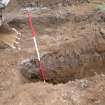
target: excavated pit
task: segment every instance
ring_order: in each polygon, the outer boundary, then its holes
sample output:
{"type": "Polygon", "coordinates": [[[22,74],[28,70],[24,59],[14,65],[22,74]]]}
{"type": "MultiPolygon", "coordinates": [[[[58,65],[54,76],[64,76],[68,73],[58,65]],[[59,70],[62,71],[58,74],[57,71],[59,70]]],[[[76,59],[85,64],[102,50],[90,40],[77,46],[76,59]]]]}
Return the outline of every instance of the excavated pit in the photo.
{"type": "MultiPolygon", "coordinates": [[[[90,12],[90,13],[82,15],[78,15],[74,13],[68,12],[68,11],[63,13],[63,12],[59,14],[59,11],[57,16],[54,14],[52,14],[52,11],[47,11],[48,15],[47,13],[44,17],[40,15],[39,17],[33,17],[33,24],[37,29],[39,33],[40,34],[45,34],[50,35],[46,41],[48,47],[41,51],[41,62],[44,64],[47,80],[45,81],[56,84],[57,83],[65,83],[71,80],[79,79],[88,77],[93,76],[96,74],[105,74],[105,26],[104,28],[105,22],[105,12],[100,10],[95,10],[90,12]],[[52,41],[51,37],[55,37],[56,40],[54,40],[55,42],[52,41]],[[48,28],[52,30],[53,31],[46,31],[46,28],[48,28]],[[50,39],[51,43],[48,42],[50,39]],[[66,36],[64,38],[63,34],[64,35],[66,36]],[[61,30],[60,34],[59,30],[61,30]]],[[[35,56],[34,57],[24,60],[19,67],[20,72],[25,79],[25,81],[32,82],[41,80],[40,79],[39,74],[38,69],[39,71],[39,65],[38,61],[35,56]]],[[[26,28],[27,18],[21,19],[14,19],[10,24],[15,27],[20,28],[21,24],[23,25],[23,29],[28,28],[26,28]]],[[[42,35],[39,35],[39,40],[45,40],[42,38],[46,38],[46,36],[42,35]]],[[[42,49],[40,42],[39,45],[42,49]]]]}
{"type": "MultiPolygon", "coordinates": [[[[95,3],[94,7],[92,3],[84,4],[84,3],[71,6],[65,6],[64,5],[62,9],[61,3],[55,4],[51,3],[52,7],[47,10],[42,10],[39,8],[35,11],[34,9],[32,12],[33,20],[33,24],[36,29],[38,33],[37,39],[38,43],[39,50],[41,55],[41,60],[44,65],[45,69],[46,69],[47,83],[40,82],[39,71],[39,63],[37,60],[35,49],[33,47],[33,42],[30,31],[28,25],[28,20],[27,15],[23,14],[23,8],[16,12],[11,13],[7,12],[6,17],[11,20],[8,24],[20,31],[22,34],[20,42],[21,48],[20,50],[7,48],[5,49],[0,49],[0,104],[3,105],[40,105],[83,105],[87,104],[92,105],[105,105],[105,98],[104,100],[105,94],[105,54],[105,14],[104,10],[102,11],[95,9],[95,12],[93,7],[97,8],[95,3]],[[52,85],[56,83],[58,85],[52,85]],[[53,10],[50,9],[53,8],[53,10]]],[[[41,1],[49,1],[49,3],[55,1],[75,1],[83,1],[81,0],[38,0],[41,1]]],[[[22,0],[10,0],[13,1],[14,8],[11,7],[9,8],[16,9],[15,4],[18,5],[14,2],[18,1],[21,3],[24,1],[22,0]]],[[[97,1],[102,4],[105,0],[89,0],[90,2],[97,1]]],[[[30,0],[24,0],[25,1],[32,1],[30,0]]]]}

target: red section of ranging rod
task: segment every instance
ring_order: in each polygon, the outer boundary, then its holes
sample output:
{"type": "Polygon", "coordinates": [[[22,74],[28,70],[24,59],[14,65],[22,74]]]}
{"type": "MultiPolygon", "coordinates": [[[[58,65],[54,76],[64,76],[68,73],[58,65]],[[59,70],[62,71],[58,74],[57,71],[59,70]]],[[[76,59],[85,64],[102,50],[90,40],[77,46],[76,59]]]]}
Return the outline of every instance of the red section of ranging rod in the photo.
{"type": "Polygon", "coordinates": [[[32,13],[30,12],[28,12],[29,24],[32,34],[32,37],[35,37],[37,33],[36,34],[36,30],[33,28],[32,19],[32,13]]]}
{"type": "Polygon", "coordinates": [[[41,79],[44,81],[46,80],[46,76],[45,73],[46,75],[45,70],[43,63],[41,61],[39,62],[40,66],[41,67],[39,67],[41,79]]]}
{"type": "Polygon", "coordinates": [[[45,71],[45,69],[43,63],[41,62],[39,52],[36,41],[36,37],[35,37],[37,34],[36,30],[33,28],[32,19],[32,13],[30,12],[26,13],[28,14],[29,22],[29,26],[31,30],[33,39],[34,39],[34,42],[37,53],[39,64],[39,70],[41,79],[44,81],[46,80],[45,71]]]}

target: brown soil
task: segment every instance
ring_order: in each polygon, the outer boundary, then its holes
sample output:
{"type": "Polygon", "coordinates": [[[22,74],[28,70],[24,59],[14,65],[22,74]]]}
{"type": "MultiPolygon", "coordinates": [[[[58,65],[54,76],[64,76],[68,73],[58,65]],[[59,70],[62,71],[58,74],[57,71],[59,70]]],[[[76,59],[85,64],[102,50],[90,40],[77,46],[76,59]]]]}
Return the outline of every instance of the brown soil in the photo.
{"type": "MultiPolygon", "coordinates": [[[[36,83],[31,83],[26,80],[20,73],[18,69],[19,65],[23,60],[32,56],[36,56],[36,53],[34,47],[33,41],[31,37],[31,33],[28,26],[27,21],[27,16],[23,15],[23,11],[9,13],[6,13],[6,17],[10,15],[10,25],[16,27],[22,34],[22,38],[20,44],[21,50],[15,49],[17,50],[9,49],[11,48],[5,49],[1,49],[0,52],[0,105],[105,105],[104,95],[105,85],[105,78],[104,74],[105,68],[105,29],[104,24],[105,26],[105,12],[96,11],[97,4],[101,4],[101,3],[105,2],[104,0],[94,0],[88,4],[89,3],[80,4],[71,6],[63,7],[58,7],[57,9],[49,10],[41,10],[38,12],[33,11],[33,23],[36,28],[38,32],[38,42],[42,59],[44,55],[49,55],[50,52],[53,55],[50,60],[50,57],[46,58],[52,63],[57,60],[54,57],[61,55],[65,57],[60,59],[67,59],[65,50],[66,52],[69,48],[69,57],[71,57],[69,61],[71,68],[72,68],[70,72],[73,70],[77,71],[71,75],[67,77],[64,76],[62,80],[58,77],[64,73],[62,72],[58,74],[56,79],[51,77],[50,82],[56,81],[59,82],[64,82],[69,80],[70,82],[63,84],[54,85],[40,82],[36,83]],[[54,53],[58,51],[58,55],[54,53]],[[79,59],[75,57],[78,55],[79,59]],[[54,61],[51,60],[54,58],[54,61]]],[[[64,72],[69,71],[69,69],[64,69],[64,72]]],[[[65,66],[65,62],[63,65],[65,66]]]]}
{"type": "Polygon", "coordinates": [[[16,90],[15,94],[12,94],[4,105],[38,105],[57,105],[91,105],[104,105],[105,103],[104,96],[105,98],[105,81],[105,77],[104,75],[100,76],[97,75],[96,77],[89,79],[85,79],[78,81],[78,80],[74,82],[70,82],[66,84],[60,84],[55,86],[50,84],[39,83],[33,84],[32,82],[29,86],[29,84],[26,84],[22,86],[17,89],[16,90]]]}

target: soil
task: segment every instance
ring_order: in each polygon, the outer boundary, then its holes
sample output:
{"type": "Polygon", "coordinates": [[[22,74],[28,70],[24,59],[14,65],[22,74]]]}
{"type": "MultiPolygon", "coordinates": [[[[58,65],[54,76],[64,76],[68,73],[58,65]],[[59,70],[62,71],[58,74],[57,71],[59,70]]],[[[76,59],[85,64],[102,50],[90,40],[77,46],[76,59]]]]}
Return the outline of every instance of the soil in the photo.
{"type": "MultiPolygon", "coordinates": [[[[55,52],[62,53],[62,55],[66,55],[65,51],[69,50],[70,59],[69,62],[71,65],[71,71],[75,69],[77,72],[67,77],[65,75],[61,81],[59,78],[63,73],[59,74],[57,78],[50,79],[50,83],[44,83],[39,80],[36,82],[29,80],[22,75],[18,68],[21,63],[24,59],[29,59],[34,56],[36,56],[36,52],[34,47],[33,40],[31,36],[31,32],[28,25],[28,21],[27,14],[24,14],[23,8],[21,8],[17,1],[13,1],[16,7],[16,10],[9,13],[5,12],[5,18],[9,17],[8,21],[10,25],[14,27],[19,30],[22,34],[21,40],[19,45],[20,49],[13,49],[9,48],[5,49],[0,49],[0,105],[105,105],[105,66],[105,26],[104,28],[105,22],[105,12],[98,9],[97,8],[99,4],[104,4],[105,0],[93,0],[83,3],[77,3],[79,4],[73,2],[72,6],[70,5],[62,5],[57,7],[53,7],[53,9],[48,7],[44,9],[40,7],[36,10],[32,10],[33,16],[33,24],[36,29],[38,33],[37,38],[41,56],[43,59],[43,55],[49,55],[49,53],[56,56],[55,52]],[[52,84],[54,79],[57,81],[57,85],[52,84]],[[64,85],[63,83],[66,79],[66,83],[64,85]],[[75,57],[78,55],[79,59],[75,57]],[[70,78],[67,81],[66,78],[70,78]]],[[[52,59],[56,60],[52,55],[51,59],[47,58],[49,61],[47,62],[52,62],[52,59]]],[[[64,68],[64,72],[69,71],[69,69],[64,68]]],[[[67,59],[67,57],[63,56],[65,57],[59,60],[67,59]]],[[[9,11],[12,9],[15,7],[11,7],[9,11]]],[[[45,2],[48,4],[49,6],[49,2],[45,2]]],[[[51,75],[52,77],[56,75],[51,75]]],[[[65,62],[63,65],[65,66],[65,62]]],[[[55,3],[52,4],[55,5],[55,3]]]]}

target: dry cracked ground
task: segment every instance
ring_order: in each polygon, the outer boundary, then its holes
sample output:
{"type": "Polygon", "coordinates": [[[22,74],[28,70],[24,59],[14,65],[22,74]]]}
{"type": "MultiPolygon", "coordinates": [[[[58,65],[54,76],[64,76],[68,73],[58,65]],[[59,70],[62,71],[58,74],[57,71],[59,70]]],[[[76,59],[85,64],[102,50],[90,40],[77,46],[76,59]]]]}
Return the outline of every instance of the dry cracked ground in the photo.
{"type": "MultiPolygon", "coordinates": [[[[50,2],[50,0],[46,0],[46,2],[42,0],[38,5],[33,5],[35,4],[30,5],[22,3],[22,1],[13,1],[12,6],[15,2],[17,9],[9,13],[5,12],[5,19],[9,16],[9,24],[17,29],[22,33],[21,40],[19,46],[22,49],[14,49],[8,48],[4,49],[0,49],[0,105],[105,105],[105,17],[104,4],[105,0],[93,0],[89,1],[89,0],[85,1],[81,0],[67,0],[66,3],[62,0],[56,0],[56,2],[50,2]],[[19,69],[20,63],[25,59],[29,59],[34,56],[35,58],[36,53],[31,35],[31,32],[28,25],[28,21],[27,14],[24,14],[23,5],[27,8],[27,6],[31,6],[32,13],[33,17],[33,24],[36,29],[38,33],[37,39],[41,55],[41,58],[45,66],[46,70],[47,82],[45,83],[41,82],[39,79],[34,81],[29,78],[24,77],[21,73],[19,69]],[[38,9],[33,7],[38,6],[38,9]],[[44,5],[47,8],[43,8],[44,5]]],[[[11,7],[10,9],[16,7],[11,7]]]]}

